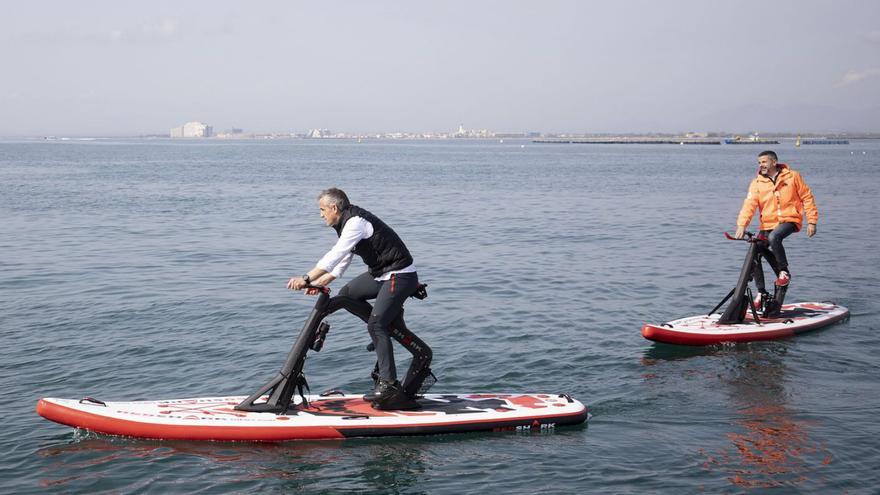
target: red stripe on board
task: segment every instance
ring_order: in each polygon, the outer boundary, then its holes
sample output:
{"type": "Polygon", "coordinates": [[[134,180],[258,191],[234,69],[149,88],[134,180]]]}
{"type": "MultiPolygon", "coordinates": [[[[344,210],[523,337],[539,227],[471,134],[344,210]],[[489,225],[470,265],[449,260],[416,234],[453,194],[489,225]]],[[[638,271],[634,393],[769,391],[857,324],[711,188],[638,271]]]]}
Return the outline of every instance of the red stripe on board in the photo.
{"type": "Polygon", "coordinates": [[[646,324],[642,327],[641,332],[644,338],[654,341],[673,344],[699,346],[730,342],[742,342],[768,340],[773,340],[792,336],[826,326],[843,319],[849,315],[848,311],[829,319],[803,325],[771,331],[761,332],[733,332],[722,334],[701,334],[690,332],[683,332],[665,327],[650,324],[646,324]]]}
{"type": "Polygon", "coordinates": [[[565,418],[582,418],[580,422],[586,420],[587,414],[586,406],[572,413],[535,416],[495,418],[480,420],[428,423],[412,423],[388,425],[358,424],[350,427],[284,426],[275,427],[267,426],[253,426],[247,427],[200,425],[199,426],[156,424],[109,417],[70,408],[41,399],[36,406],[36,412],[46,419],[69,426],[107,434],[153,439],[176,440],[253,441],[271,442],[304,439],[334,439],[345,438],[341,432],[347,430],[360,430],[366,428],[377,430],[390,430],[411,428],[450,427],[465,425],[487,425],[487,430],[492,429],[492,424],[504,424],[514,421],[531,421],[537,419],[547,422],[558,421],[565,418]]]}
{"type": "Polygon", "coordinates": [[[299,427],[286,425],[277,427],[257,426],[244,427],[203,425],[199,426],[155,424],[109,417],[78,410],[40,399],[36,407],[36,412],[46,419],[70,426],[108,434],[153,439],[180,440],[254,441],[279,441],[295,439],[320,439],[345,438],[335,428],[307,426],[299,427]]]}

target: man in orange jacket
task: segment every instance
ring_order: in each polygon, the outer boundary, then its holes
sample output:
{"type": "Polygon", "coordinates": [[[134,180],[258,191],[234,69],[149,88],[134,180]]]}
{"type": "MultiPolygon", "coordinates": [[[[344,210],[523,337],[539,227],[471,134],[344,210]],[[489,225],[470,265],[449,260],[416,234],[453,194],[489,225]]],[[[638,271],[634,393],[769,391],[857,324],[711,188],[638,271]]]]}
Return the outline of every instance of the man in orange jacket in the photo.
{"type": "MultiPolygon", "coordinates": [[[[782,241],[791,234],[801,229],[804,215],[806,215],[808,224],[807,233],[809,237],[815,236],[818,213],[812,192],[799,173],[780,163],[774,151],[764,151],[758,155],[758,175],[752,181],[737,220],[736,238],[741,239],[754,214],[756,209],[760,209],[760,232],[768,238],[769,252],[765,252],[765,257],[777,276],[776,286],[784,287],[788,285],[791,275],[782,241]]],[[[765,294],[763,272],[760,268],[755,271],[755,282],[761,292],[765,294]]]]}

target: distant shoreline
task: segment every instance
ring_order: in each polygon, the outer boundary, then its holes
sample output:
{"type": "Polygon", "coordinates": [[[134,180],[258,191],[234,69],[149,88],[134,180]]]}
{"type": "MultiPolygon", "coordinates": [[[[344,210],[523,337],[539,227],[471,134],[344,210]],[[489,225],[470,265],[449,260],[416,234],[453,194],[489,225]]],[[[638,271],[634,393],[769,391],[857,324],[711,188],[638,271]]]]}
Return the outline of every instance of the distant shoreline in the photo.
{"type": "Polygon", "coordinates": [[[458,136],[412,133],[366,134],[343,134],[321,137],[310,137],[289,133],[263,133],[211,136],[213,137],[172,138],[167,135],[155,134],[123,136],[68,136],[60,135],[30,136],[0,136],[4,140],[53,141],[88,141],[122,139],[193,141],[250,141],[273,140],[312,141],[422,141],[426,140],[447,141],[498,141],[509,140],[556,144],[687,144],[701,145],[734,144],[742,145],[777,144],[781,141],[794,141],[799,139],[808,144],[817,144],[816,141],[874,140],[880,138],[880,133],[868,132],[853,133],[765,133],[756,138],[735,134],[708,133],[704,134],[644,133],[630,133],[614,134],[610,133],[592,134],[553,133],[533,135],[502,133],[486,136],[458,136]]]}

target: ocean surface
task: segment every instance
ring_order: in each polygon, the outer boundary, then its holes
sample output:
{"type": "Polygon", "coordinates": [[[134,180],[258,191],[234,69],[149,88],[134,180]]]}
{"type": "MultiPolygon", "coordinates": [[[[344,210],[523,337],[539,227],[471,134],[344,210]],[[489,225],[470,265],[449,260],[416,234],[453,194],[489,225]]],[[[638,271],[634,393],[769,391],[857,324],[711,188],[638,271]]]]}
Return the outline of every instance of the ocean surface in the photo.
{"type": "MultiPolygon", "coordinates": [[[[880,141],[855,141],[847,146],[795,146],[790,140],[773,147],[812,187],[821,213],[816,237],[796,233],[785,242],[794,276],[788,301],[834,301],[851,308],[851,319],[822,330],[780,341],[695,348],[656,344],[641,338],[640,325],[709,311],[734,286],[745,252],[744,244],[726,241],[756,166],[755,146],[557,145],[514,140],[386,141],[173,141],[161,140],[0,141],[0,391],[4,426],[0,440],[0,493],[574,493],[878,493],[880,457],[880,244],[880,141]],[[286,280],[311,268],[336,239],[317,214],[316,195],[334,185],[391,225],[407,243],[431,296],[406,303],[408,325],[434,348],[435,392],[568,392],[591,408],[589,424],[542,433],[494,433],[268,444],[142,441],[76,431],[40,418],[33,410],[40,397],[128,400],[250,394],[277,372],[315,299],[285,289],[286,280]]],[[[355,394],[369,389],[374,356],[363,349],[369,340],[363,323],[339,312],[323,351],[310,357],[305,368],[314,392],[338,387],[355,394]]],[[[357,260],[335,288],[364,270],[357,260]]],[[[409,361],[398,347],[400,369],[409,361]]]]}

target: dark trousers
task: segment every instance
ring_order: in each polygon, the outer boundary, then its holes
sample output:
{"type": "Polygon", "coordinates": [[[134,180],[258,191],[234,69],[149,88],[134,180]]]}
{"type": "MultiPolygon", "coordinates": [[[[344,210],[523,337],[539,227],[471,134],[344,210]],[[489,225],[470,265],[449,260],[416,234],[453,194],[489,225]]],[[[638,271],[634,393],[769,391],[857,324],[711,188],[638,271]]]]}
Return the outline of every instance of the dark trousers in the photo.
{"type": "Polygon", "coordinates": [[[386,381],[393,381],[397,379],[396,368],[390,334],[391,326],[398,318],[402,318],[403,305],[407,298],[416,292],[419,285],[417,272],[393,274],[389,281],[376,281],[368,272],[360,275],[349,282],[340,290],[339,295],[345,296],[364,301],[375,299],[372,312],[368,321],[368,331],[376,351],[380,379],[386,381]]]}
{"type": "MultiPolygon", "coordinates": [[[[779,272],[784,270],[791,274],[789,269],[785,250],[782,243],[784,239],[796,231],[797,227],[794,223],[787,222],[780,224],[771,231],[765,230],[759,232],[768,238],[768,247],[761,251],[762,256],[767,260],[777,277],[779,272]]],[[[758,259],[754,272],[755,282],[759,290],[764,290],[765,284],[763,270],[758,259]]]]}

